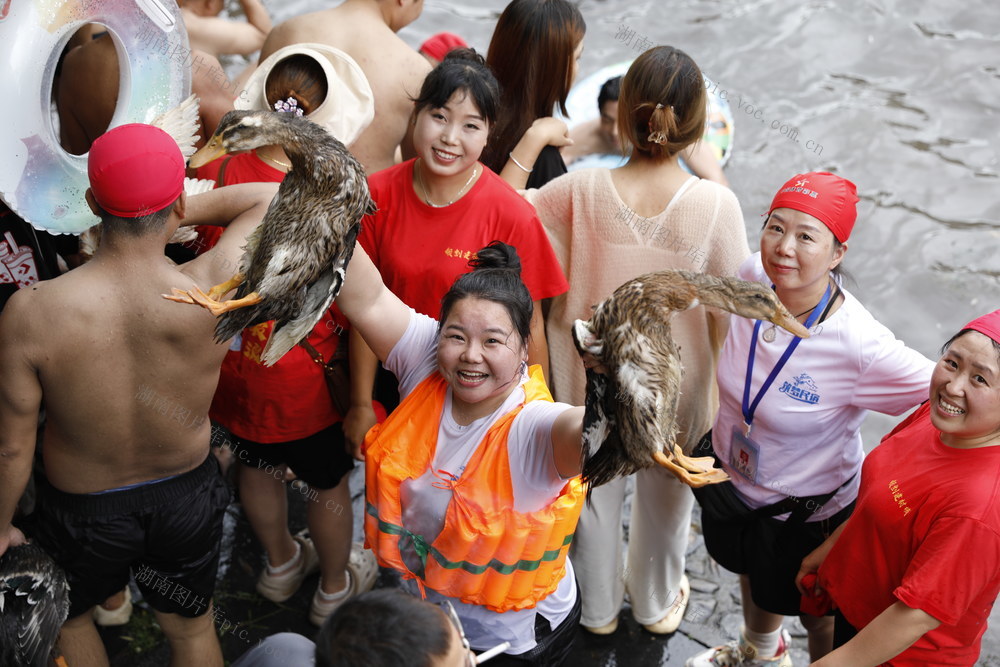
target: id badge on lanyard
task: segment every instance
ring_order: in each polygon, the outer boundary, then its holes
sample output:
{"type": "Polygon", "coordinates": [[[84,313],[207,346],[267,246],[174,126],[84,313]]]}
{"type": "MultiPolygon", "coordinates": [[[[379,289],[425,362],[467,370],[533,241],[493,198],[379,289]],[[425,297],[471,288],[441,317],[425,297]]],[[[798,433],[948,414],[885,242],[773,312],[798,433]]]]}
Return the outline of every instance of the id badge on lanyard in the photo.
{"type": "Polygon", "coordinates": [[[757,484],[757,473],[759,466],[760,447],[749,435],[749,429],[744,429],[744,425],[735,425],[732,430],[732,435],[729,465],[738,473],[752,483],[757,484]]]}
{"type": "MultiPolygon", "coordinates": [[[[750,436],[755,413],[760,402],[800,342],[801,338],[793,338],[751,402],[750,390],[759,331],[762,323],[758,319],[755,323],[749,353],[742,403],[743,423],[733,427],[729,465],[746,479],[756,484],[760,461],[760,447],[750,436]]],[[[812,327],[830,300],[832,286],[828,285],[823,297],[803,326],[808,329],[812,327]]]]}

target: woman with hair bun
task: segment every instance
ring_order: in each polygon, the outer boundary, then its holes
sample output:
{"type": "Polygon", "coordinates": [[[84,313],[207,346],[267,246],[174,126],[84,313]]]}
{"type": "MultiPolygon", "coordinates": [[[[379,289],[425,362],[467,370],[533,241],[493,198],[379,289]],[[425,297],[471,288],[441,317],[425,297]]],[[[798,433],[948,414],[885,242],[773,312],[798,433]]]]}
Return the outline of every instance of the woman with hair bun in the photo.
{"type": "MultiPolygon", "coordinates": [[[[700,69],[686,53],[667,45],[644,52],[630,67],[621,84],[618,121],[620,135],[634,147],[630,160],[621,168],[577,170],[525,195],[537,209],[570,284],[569,292],[553,300],[547,325],[552,364],[551,385],[557,399],[578,405],[584,400],[585,376],[578,363],[570,331],[575,319],[589,319],[592,305],[608,297],[617,286],[644,273],[666,269],[701,271],[720,276],[732,276],[749,253],[741,210],[733,193],[723,186],[689,175],[678,165],[679,153],[699,140],[704,132],[706,102],[700,69]]],[[[688,602],[688,585],[684,570],[693,497],[690,489],[659,467],[637,472],[626,565],[622,558],[624,478],[593,490],[591,502],[583,512],[573,552],[583,602],[582,625],[593,634],[609,634],[615,631],[626,591],[630,592],[633,617],[651,633],[662,634],[676,631],[688,602]]],[[[699,437],[710,428],[714,414],[713,379],[717,355],[727,328],[728,314],[700,307],[675,316],[671,326],[685,369],[681,391],[678,442],[688,454],[699,437]]]]}
{"type": "Polygon", "coordinates": [[[399,380],[402,402],[384,423],[372,429],[365,438],[366,480],[365,540],[383,566],[399,571],[411,592],[454,606],[473,649],[485,650],[507,642],[509,655],[490,664],[560,666],[570,651],[580,610],[575,580],[567,554],[586,493],[580,480],[583,408],[553,402],[537,366],[526,366],[533,306],[531,296],[521,280],[518,254],[509,246],[496,241],[477,252],[471,272],[461,275],[444,297],[438,321],[409,308],[386,288],[364,250],[357,248],[337,303],[370,347],[399,380]]]}

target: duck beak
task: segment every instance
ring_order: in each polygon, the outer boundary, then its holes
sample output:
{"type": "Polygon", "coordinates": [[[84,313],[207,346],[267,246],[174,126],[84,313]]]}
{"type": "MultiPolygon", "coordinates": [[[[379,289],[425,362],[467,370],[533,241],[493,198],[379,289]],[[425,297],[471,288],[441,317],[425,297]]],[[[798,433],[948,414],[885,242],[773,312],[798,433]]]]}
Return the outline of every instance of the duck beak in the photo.
{"type": "Polygon", "coordinates": [[[777,310],[769,319],[774,324],[783,328],[799,338],[806,338],[810,337],[809,331],[791,315],[783,305],[779,304],[777,310]]]}
{"type": "Polygon", "coordinates": [[[213,136],[207,144],[200,149],[189,159],[189,168],[198,168],[224,155],[226,151],[219,136],[213,136]]]}

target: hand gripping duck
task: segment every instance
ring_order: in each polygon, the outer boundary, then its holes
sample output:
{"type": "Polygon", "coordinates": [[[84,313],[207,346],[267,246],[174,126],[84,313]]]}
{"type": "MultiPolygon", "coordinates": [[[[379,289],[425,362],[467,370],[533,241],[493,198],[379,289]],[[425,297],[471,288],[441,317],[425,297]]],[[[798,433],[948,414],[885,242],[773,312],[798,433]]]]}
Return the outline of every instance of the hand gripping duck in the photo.
{"type": "Polygon", "coordinates": [[[249,235],[238,272],[229,280],[211,288],[207,294],[197,287],[187,290],[174,289],[167,299],[201,305],[220,318],[216,328],[216,340],[225,341],[245,328],[274,319],[276,324],[262,355],[265,365],[271,366],[311,331],[340,291],[363,216],[376,210],[370,197],[364,170],[343,144],[322,127],[294,114],[265,111],[231,111],[225,115],[208,143],[191,158],[190,167],[199,167],[224,154],[274,144],[281,145],[292,164],[259,226],[249,235]],[[226,293],[236,288],[234,299],[219,301],[226,293]]]}
{"type": "Polygon", "coordinates": [[[573,329],[574,342],[581,353],[590,352],[607,370],[606,374],[588,369],[583,437],[588,455],[582,474],[592,488],[656,463],[668,469],[681,481],[695,488],[729,479],[724,471],[713,467],[713,457],[687,458],[676,443],[676,416],[683,370],[678,349],[671,337],[670,320],[672,313],[702,304],[750,318],[770,321],[800,337],[809,337],[808,330],[796,321],[767,286],[756,283],[679,270],[668,270],[642,275],[620,286],[610,297],[597,306],[589,321],[576,320],[573,329]]]}

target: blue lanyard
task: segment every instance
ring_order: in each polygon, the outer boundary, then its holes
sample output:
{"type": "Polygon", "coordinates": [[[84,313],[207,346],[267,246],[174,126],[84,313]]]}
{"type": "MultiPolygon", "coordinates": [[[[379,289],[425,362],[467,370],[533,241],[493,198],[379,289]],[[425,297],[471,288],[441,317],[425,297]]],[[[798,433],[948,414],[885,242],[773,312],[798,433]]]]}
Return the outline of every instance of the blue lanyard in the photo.
{"type": "MultiPolygon", "coordinates": [[[[759,331],[762,324],[761,320],[756,320],[751,343],[742,402],[742,410],[744,421],[748,428],[752,423],[755,412],[761,400],[802,339],[798,337],[794,337],[769,375],[751,403],[750,398],[750,389],[759,331]]],[[[827,288],[822,298],[804,324],[806,329],[810,329],[815,323],[825,308],[831,296],[832,286],[828,284],[827,288]]]]}

